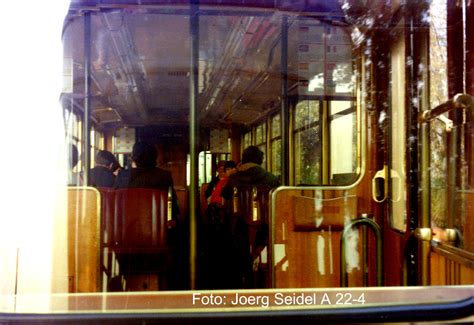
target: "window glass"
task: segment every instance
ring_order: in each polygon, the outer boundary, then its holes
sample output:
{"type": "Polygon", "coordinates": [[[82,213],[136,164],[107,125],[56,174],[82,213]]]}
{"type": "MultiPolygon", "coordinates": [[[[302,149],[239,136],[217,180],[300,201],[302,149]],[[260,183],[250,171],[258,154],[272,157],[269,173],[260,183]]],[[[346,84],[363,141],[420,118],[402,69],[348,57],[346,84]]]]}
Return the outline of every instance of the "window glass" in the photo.
{"type": "Polygon", "coordinates": [[[353,103],[349,101],[330,101],[330,162],[331,184],[349,184],[356,179],[357,156],[356,119],[355,107],[353,107],[353,103]]]}
{"type": "MultiPolygon", "coordinates": [[[[430,74],[430,103],[432,108],[448,100],[447,50],[447,5],[446,0],[432,1],[430,7],[430,74]]],[[[446,125],[441,119],[436,119],[430,122],[430,144],[431,158],[430,171],[431,221],[433,227],[446,228],[447,214],[446,199],[447,195],[448,173],[447,167],[448,151],[447,143],[448,135],[446,131],[446,125]]]]}
{"type": "Polygon", "coordinates": [[[273,116],[271,120],[271,164],[270,168],[272,173],[275,175],[281,175],[281,127],[280,114],[276,114],[278,115],[273,116]]]}
{"type": "Polygon", "coordinates": [[[322,155],[321,129],[319,121],[320,111],[320,106],[318,101],[303,100],[297,103],[295,108],[294,119],[295,130],[294,131],[294,156],[295,184],[316,184],[321,183],[322,177],[321,166],[322,168],[322,155]]]}
{"type": "Polygon", "coordinates": [[[249,132],[245,133],[244,136],[243,147],[244,149],[252,144],[252,134],[250,130],[249,132]]]}
{"type": "Polygon", "coordinates": [[[267,158],[266,141],[266,124],[264,123],[255,128],[256,139],[256,143],[255,143],[264,154],[262,165],[265,169],[266,167],[267,158]]]}
{"type": "Polygon", "coordinates": [[[281,121],[280,114],[278,114],[274,116],[271,121],[271,135],[272,139],[276,137],[281,136],[281,121]]]}
{"type": "MultiPolygon", "coordinates": [[[[211,181],[212,177],[212,153],[209,151],[203,151],[199,153],[198,163],[199,169],[199,186],[204,183],[208,183],[211,181]]],[[[188,185],[189,183],[189,178],[190,176],[188,171],[187,180],[188,185]]],[[[189,160],[187,164],[188,166],[189,164],[189,160]]]]}

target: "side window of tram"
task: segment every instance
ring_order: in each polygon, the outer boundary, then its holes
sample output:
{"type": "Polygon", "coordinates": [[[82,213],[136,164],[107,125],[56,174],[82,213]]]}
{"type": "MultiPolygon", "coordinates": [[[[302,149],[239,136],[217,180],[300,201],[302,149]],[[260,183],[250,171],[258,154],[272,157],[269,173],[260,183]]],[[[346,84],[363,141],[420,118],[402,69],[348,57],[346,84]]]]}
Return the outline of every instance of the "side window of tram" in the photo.
{"type": "Polygon", "coordinates": [[[256,141],[255,139],[256,144],[259,148],[264,154],[263,163],[262,161],[262,166],[266,168],[267,162],[266,137],[266,124],[264,123],[256,127],[255,131],[256,137],[255,135],[256,141]]]}
{"type": "Polygon", "coordinates": [[[314,185],[322,184],[345,185],[353,183],[357,177],[357,152],[356,111],[354,101],[328,101],[304,100],[297,104],[294,113],[294,129],[293,133],[294,143],[295,185],[303,184],[314,185]],[[323,104],[328,107],[328,114],[323,114],[323,104]]]}
{"type": "Polygon", "coordinates": [[[308,184],[306,185],[321,184],[322,180],[322,146],[321,135],[322,137],[320,118],[320,102],[315,100],[304,100],[297,103],[294,112],[294,129],[293,133],[294,145],[294,153],[295,185],[308,184]]]}
{"type": "Polygon", "coordinates": [[[271,120],[270,141],[271,159],[271,163],[270,168],[272,173],[277,176],[281,175],[281,122],[280,115],[278,114],[273,116],[271,120]]]}
{"type": "Polygon", "coordinates": [[[294,160],[295,168],[295,184],[298,185],[306,184],[310,185],[315,184],[321,184],[322,178],[321,168],[322,161],[321,157],[322,151],[320,118],[320,102],[315,100],[303,100],[296,104],[294,115],[294,129],[293,133],[295,156],[294,160]]]}
{"type": "Polygon", "coordinates": [[[355,104],[350,101],[330,101],[330,113],[329,117],[330,121],[329,144],[330,150],[330,178],[331,184],[339,185],[350,184],[356,180],[357,176],[357,150],[356,115],[355,104]]]}
{"type": "MultiPolygon", "coordinates": [[[[445,122],[441,119],[435,119],[430,122],[430,150],[431,154],[430,161],[430,210],[432,226],[436,228],[447,228],[447,218],[448,212],[446,198],[448,195],[448,163],[449,158],[448,153],[448,133],[445,122]]],[[[430,3],[430,19],[432,22],[430,25],[430,50],[429,54],[430,66],[430,108],[434,108],[448,100],[448,70],[447,23],[447,5],[445,1],[439,1],[430,3]]]]}

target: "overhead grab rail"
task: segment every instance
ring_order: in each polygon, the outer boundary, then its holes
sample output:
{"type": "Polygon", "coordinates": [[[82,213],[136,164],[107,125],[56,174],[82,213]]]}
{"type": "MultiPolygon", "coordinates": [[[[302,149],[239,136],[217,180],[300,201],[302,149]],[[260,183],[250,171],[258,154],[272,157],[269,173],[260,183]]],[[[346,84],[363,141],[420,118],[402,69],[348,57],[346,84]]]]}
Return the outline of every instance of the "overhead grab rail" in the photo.
{"type": "MultiPolygon", "coordinates": [[[[346,257],[347,237],[350,231],[355,227],[357,228],[361,226],[369,226],[372,230],[376,238],[376,286],[382,286],[382,237],[381,230],[377,223],[368,217],[360,217],[353,220],[348,224],[344,228],[341,238],[340,266],[340,286],[345,288],[348,284],[347,277],[346,261],[346,257]]],[[[364,269],[365,269],[365,260],[364,262],[364,269]]],[[[364,274],[367,271],[363,270],[364,274]]],[[[364,236],[364,242],[366,239],[364,236]]],[[[364,247],[368,247],[365,244],[364,247]]]]}

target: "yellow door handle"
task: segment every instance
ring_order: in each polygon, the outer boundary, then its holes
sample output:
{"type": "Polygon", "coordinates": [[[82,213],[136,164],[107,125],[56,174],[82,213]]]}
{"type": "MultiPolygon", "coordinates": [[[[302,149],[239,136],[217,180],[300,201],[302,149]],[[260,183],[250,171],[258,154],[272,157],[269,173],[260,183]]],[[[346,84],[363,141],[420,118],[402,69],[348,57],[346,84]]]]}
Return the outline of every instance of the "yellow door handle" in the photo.
{"type": "Polygon", "coordinates": [[[386,200],[387,196],[388,185],[387,182],[387,172],[388,168],[385,164],[382,170],[377,171],[372,180],[372,197],[375,202],[380,203],[386,200]]]}

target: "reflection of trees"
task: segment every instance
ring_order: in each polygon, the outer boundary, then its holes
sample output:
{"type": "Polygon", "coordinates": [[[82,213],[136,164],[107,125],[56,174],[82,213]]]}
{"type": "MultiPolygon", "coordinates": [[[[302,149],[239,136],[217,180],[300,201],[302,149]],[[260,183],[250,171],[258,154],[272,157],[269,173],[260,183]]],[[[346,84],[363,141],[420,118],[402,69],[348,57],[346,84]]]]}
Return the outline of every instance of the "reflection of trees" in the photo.
{"type": "Polygon", "coordinates": [[[321,175],[320,156],[321,158],[320,143],[319,126],[300,132],[300,153],[301,153],[300,168],[301,178],[299,182],[309,184],[315,184],[320,183],[321,179],[321,175]]]}
{"type": "Polygon", "coordinates": [[[297,168],[297,176],[299,173],[298,183],[316,184],[321,182],[321,165],[320,161],[321,157],[321,147],[319,121],[319,101],[302,101],[298,103],[295,112],[295,127],[300,130],[295,135],[298,161],[297,168]]]}
{"type": "Polygon", "coordinates": [[[434,107],[448,99],[447,76],[447,7],[446,0],[441,0],[437,1],[433,1],[430,10],[430,94],[431,106],[434,107]]]}
{"type": "Polygon", "coordinates": [[[278,139],[272,142],[272,168],[272,172],[276,175],[281,175],[281,141],[282,140],[278,139]]]}
{"type": "Polygon", "coordinates": [[[446,225],[446,218],[447,212],[446,208],[447,182],[447,156],[446,133],[444,129],[444,125],[441,121],[434,120],[430,125],[431,165],[430,163],[431,193],[431,216],[433,225],[439,227],[444,228],[446,225]]]}
{"type": "Polygon", "coordinates": [[[332,72],[332,80],[334,84],[336,93],[345,93],[349,94],[353,92],[353,76],[352,67],[351,63],[338,63],[335,68],[332,72]]]}
{"type": "MultiPolygon", "coordinates": [[[[447,7],[446,0],[440,0],[431,2],[430,13],[430,102],[432,108],[448,100],[447,77],[447,7]]],[[[433,121],[430,125],[430,135],[431,157],[430,171],[431,185],[431,208],[432,222],[434,226],[442,227],[446,227],[446,216],[447,172],[447,149],[446,140],[447,136],[444,130],[444,124],[438,121],[433,121]]]]}

